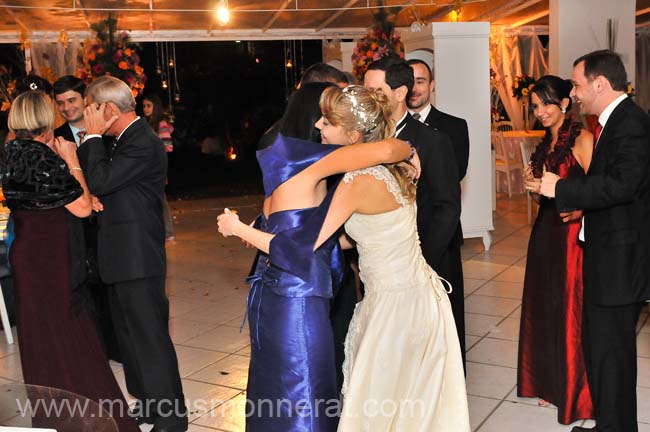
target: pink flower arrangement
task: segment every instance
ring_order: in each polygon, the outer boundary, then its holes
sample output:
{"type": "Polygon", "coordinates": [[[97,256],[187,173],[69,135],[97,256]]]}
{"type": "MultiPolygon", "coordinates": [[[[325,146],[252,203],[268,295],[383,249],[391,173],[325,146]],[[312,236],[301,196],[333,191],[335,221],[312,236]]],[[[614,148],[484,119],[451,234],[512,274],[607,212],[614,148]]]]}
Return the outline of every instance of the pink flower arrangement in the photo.
{"type": "Polygon", "coordinates": [[[96,33],[95,37],[85,42],[82,60],[83,65],[79,70],[77,75],[82,79],[88,82],[99,76],[110,75],[125,81],[131,89],[135,98],[142,93],[146,82],[146,76],[143,68],[139,65],[140,59],[136,51],[138,46],[130,41],[128,33],[124,31],[116,33],[117,20],[110,14],[107,19],[91,26],[96,33]]]}
{"type": "Polygon", "coordinates": [[[371,63],[385,57],[395,55],[404,59],[404,47],[399,36],[395,34],[392,26],[379,25],[376,29],[372,30],[358,42],[353,51],[352,57],[353,73],[358,80],[362,81],[366,71],[371,63]]]}

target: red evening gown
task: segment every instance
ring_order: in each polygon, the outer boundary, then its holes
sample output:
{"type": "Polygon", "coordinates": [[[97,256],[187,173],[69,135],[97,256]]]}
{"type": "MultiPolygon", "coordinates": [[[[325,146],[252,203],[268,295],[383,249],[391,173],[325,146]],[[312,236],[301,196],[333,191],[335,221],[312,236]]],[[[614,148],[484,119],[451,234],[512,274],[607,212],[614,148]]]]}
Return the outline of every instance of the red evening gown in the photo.
{"type": "MultiPolygon", "coordinates": [[[[519,345],[517,395],[521,397],[539,397],[558,407],[558,421],[563,424],[569,424],[577,420],[593,418],[593,409],[587,381],[581,338],[583,290],[582,275],[583,249],[578,240],[581,222],[577,220],[567,223],[562,222],[554,200],[542,197],[537,218],[533,227],[529,241],[522,304],[519,345]]],[[[548,151],[550,140],[548,133],[540,145],[540,151],[533,156],[545,158],[546,171],[557,173],[561,178],[581,176],[585,173],[572,154],[571,149],[581,129],[579,124],[566,120],[560,129],[557,143],[552,153],[542,156],[548,151]]]]}

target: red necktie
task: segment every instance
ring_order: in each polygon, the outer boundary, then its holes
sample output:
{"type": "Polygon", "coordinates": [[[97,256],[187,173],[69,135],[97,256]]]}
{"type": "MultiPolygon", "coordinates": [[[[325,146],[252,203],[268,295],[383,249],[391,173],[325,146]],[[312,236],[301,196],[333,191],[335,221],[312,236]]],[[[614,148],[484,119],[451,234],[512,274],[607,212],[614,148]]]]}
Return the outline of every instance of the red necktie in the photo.
{"type": "Polygon", "coordinates": [[[86,136],[87,132],[84,130],[79,130],[77,133],[78,138],[79,136],[79,142],[80,144],[83,143],[84,137],[86,136]]]}
{"type": "Polygon", "coordinates": [[[597,123],[594,133],[594,147],[596,146],[602,131],[603,127],[600,123],[597,123]]]}

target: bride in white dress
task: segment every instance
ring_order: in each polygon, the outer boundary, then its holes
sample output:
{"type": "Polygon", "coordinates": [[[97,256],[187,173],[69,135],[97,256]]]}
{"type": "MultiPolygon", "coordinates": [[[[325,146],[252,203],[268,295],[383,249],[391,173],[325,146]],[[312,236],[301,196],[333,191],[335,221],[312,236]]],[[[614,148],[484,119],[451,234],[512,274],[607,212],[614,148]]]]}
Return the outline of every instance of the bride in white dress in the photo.
{"type": "MultiPolygon", "coordinates": [[[[343,406],[338,431],[351,432],[413,431],[432,432],[464,432],[470,430],[464,374],[455,325],[447,293],[441,279],[426,263],[421,252],[416,225],[415,189],[404,168],[393,165],[382,165],[347,173],[337,188],[315,248],[335,233],[344,222],[346,232],[355,242],[358,249],[360,275],[365,287],[365,298],[357,305],[345,343],[343,406]]],[[[388,101],[380,90],[370,90],[356,85],[343,90],[333,87],[326,90],[321,99],[322,117],[316,125],[321,131],[323,143],[345,144],[386,138],[376,134],[379,129],[390,136],[393,132],[388,101]]],[[[225,235],[236,235],[266,252],[274,236],[254,229],[240,222],[235,213],[219,215],[219,230],[225,235]]]]}

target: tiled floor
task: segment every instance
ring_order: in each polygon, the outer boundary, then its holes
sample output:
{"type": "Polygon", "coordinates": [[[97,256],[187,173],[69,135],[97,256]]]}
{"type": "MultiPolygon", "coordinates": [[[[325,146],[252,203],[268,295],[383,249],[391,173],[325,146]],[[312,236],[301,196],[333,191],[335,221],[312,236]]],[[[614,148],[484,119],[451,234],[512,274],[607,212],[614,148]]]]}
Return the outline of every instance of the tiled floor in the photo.
{"type": "MultiPolygon", "coordinates": [[[[185,394],[190,403],[190,432],[244,431],[243,415],[249,351],[249,336],[246,328],[240,332],[247,288],[243,280],[254,254],[235,239],[224,239],[217,235],[214,218],[226,207],[237,208],[243,219],[251,219],[259,209],[260,196],[246,196],[237,198],[171,202],[176,220],[176,241],[167,245],[169,268],[167,285],[171,308],[171,333],[176,345],[185,394]]],[[[481,432],[528,431],[569,431],[571,427],[558,424],[556,409],[539,407],[535,399],[516,398],[516,372],[519,319],[526,250],[530,229],[526,222],[526,202],[520,195],[509,199],[500,195],[494,218],[495,231],[491,251],[485,252],[479,239],[467,239],[462,251],[464,263],[466,300],[467,384],[472,430],[481,432]]],[[[639,366],[638,391],[640,431],[650,432],[650,327],[646,310],[639,323],[639,366]]],[[[8,346],[0,334],[0,384],[22,380],[17,345],[8,346]]],[[[114,363],[113,370],[124,389],[124,377],[120,365],[114,363]]]]}

